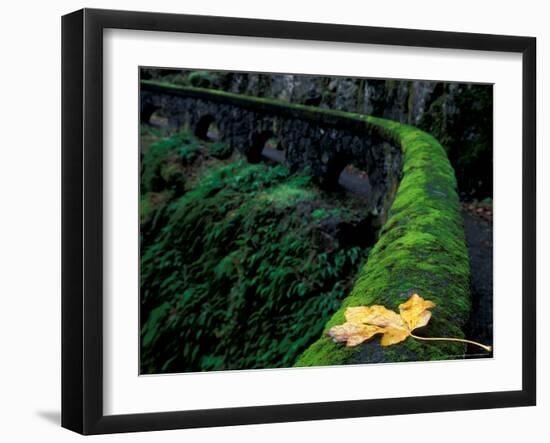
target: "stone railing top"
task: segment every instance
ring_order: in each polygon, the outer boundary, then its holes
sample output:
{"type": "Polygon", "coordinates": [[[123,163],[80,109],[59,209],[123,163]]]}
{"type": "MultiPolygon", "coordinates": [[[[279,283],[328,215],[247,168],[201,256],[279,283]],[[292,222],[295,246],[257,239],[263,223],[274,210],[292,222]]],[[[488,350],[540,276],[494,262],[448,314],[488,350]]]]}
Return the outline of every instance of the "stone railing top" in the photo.
{"type": "Polygon", "coordinates": [[[230,104],[260,112],[311,121],[331,126],[336,126],[365,131],[369,132],[374,129],[370,124],[366,115],[357,113],[336,110],[298,104],[270,98],[243,95],[220,90],[178,85],[152,80],[141,80],[141,87],[143,91],[147,91],[185,97],[193,97],[230,104]]]}

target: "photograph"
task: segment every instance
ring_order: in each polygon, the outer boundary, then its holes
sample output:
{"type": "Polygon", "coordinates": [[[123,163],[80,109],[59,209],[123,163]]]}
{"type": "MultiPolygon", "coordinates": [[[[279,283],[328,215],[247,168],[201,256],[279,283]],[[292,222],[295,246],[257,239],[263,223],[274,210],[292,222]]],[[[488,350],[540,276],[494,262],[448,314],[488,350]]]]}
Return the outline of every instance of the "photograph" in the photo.
{"type": "Polygon", "coordinates": [[[94,442],[345,443],[355,440],[439,443],[540,441],[550,412],[549,354],[550,323],[544,321],[546,294],[550,292],[550,236],[544,227],[550,223],[550,155],[541,155],[550,108],[550,87],[540,87],[550,72],[550,28],[543,2],[494,3],[465,0],[452,9],[435,0],[381,2],[215,1],[206,2],[55,0],[6,2],[3,12],[2,120],[4,124],[2,248],[2,349],[0,442],[81,442],[90,435],[94,442]]]}
{"type": "Polygon", "coordinates": [[[139,66],[137,75],[139,102],[139,318],[139,375],[197,372],[310,367],[493,358],[493,266],[493,84],[417,79],[366,78],[288,73],[220,71],[185,67],[139,66]]]}

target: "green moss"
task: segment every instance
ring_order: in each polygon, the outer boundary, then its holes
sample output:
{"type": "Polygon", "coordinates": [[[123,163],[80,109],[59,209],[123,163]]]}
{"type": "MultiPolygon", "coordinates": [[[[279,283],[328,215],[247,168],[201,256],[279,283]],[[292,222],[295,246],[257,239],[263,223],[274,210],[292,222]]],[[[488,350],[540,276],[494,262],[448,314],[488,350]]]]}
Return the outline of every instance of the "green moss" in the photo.
{"type": "Polygon", "coordinates": [[[203,87],[207,88],[210,87],[213,82],[213,79],[210,73],[206,71],[192,71],[188,76],[188,80],[191,85],[199,87],[203,87]]]}
{"type": "Polygon", "coordinates": [[[282,184],[271,189],[267,192],[261,195],[260,198],[267,200],[267,202],[275,204],[279,207],[296,205],[294,204],[299,201],[311,200],[315,198],[315,193],[310,190],[301,188],[293,184],[290,185],[286,184],[282,184]]]}
{"type": "MultiPolygon", "coordinates": [[[[469,291],[469,265],[458,198],[453,170],[441,145],[430,135],[412,127],[369,116],[368,121],[377,126],[382,134],[393,139],[399,143],[403,152],[403,177],[378,241],[370,253],[368,262],[360,274],[350,294],[343,302],[340,308],[325,325],[325,332],[333,326],[344,322],[344,312],[347,307],[364,305],[381,304],[395,311],[414,291],[436,303],[431,321],[419,334],[427,336],[463,337],[462,327],[468,318],[470,308],[469,291]]],[[[303,353],[295,366],[316,366],[375,361],[387,362],[429,360],[440,360],[461,357],[466,349],[461,344],[444,342],[430,343],[420,342],[410,338],[403,343],[382,349],[375,341],[352,349],[334,343],[324,334],[303,353]]]]}
{"type": "Polygon", "coordinates": [[[361,123],[367,123],[366,116],[356,113],[329,109],[287,102],[271,98],[241,95],[220,90],[188,86],[184,86],[153,80],[141,80],[141,86],[146,89],[148,88],[173,94],[181,93],[191,95],[197,95],[206,98],[222,100],[236,103],[240,105],[257,107],[266,106],[273,110],[277,110],[288,113],[298,113],[301,118],[318,121],[324,119],[342,119],[346,122],[353,121],[361,123]]]}

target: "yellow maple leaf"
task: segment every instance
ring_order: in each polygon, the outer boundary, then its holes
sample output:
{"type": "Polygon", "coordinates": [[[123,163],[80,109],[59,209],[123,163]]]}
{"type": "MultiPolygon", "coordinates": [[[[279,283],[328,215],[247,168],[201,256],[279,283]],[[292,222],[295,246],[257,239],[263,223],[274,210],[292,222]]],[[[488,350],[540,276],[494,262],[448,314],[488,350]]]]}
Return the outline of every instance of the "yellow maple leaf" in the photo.
{"type": "Polygon", "coordinates": [[[422,340],[457,341],[477,345],[490,352],[492,347],[468,340],[456,338],[435,338],[419,337],[413,334],[414,330],[428,324],[432,314],[430,310],[436,306],[432,301],[426,300],[417,294],[413,294],[407,301],[399,305],[399,314],[380,305],[352,307],[347,308],[345,312],[346,323],[335,326],[328,331],[328,335],[332,337],[336,342],[345,342],[348,347],[356,346],[370,339],[377,334],[383,334],[380,342],[382,346],[389,346],[403,341],[410,336],[416,339],[422,340]]]}

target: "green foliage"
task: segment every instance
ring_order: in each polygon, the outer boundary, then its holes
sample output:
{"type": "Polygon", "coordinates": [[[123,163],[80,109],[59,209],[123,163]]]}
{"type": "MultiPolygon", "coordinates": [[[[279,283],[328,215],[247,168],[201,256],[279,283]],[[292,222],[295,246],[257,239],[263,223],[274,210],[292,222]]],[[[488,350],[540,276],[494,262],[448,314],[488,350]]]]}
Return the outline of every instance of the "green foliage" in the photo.
{"type": "Polygon", "coordinates": [[[143,124],[141,125],[140,126],[140,137],[149,136],[153,137],[158,138],[162,137],[163,134],[161,129],[155,127],[148,124],[143,124]]]}
{"type": "MultiPolygon", "coordinates": [[[[298,357],[321,333],[324,325],[350,289],[354,277],[366,259],[368,248],[351,245],[340,245],[337,239],[322,231],[322,220],[337,213],[343,223],[357,216],[357,209],[337,210],[324,201],[324,196],[305,174],[291,174],[284,166],[252,165],[239,158],[229,163],[215,161],[194,172],[200,175],[193,184],[187,181],[184,194],[178,197],[169,189],[173,199],[165,199],[162,204],[152,209],[150,190],[142,204],[147,215],[141,227],[141,372],[148,373],[286,367],[292,366],[298,357]],[[315,209],[323,205],[324,215],[315,209]]],[[[143,162],[157,172],[145,175],[146,187],[160,177],[162,185],[168,185],[158,165],[169,164],[174,153],[194,151],[197,140],[187,134],[179,134],[154,145],[143,162]]]]}
{"type": "Polygon", "coordinates": [[[151,145],[142,160],[142,167],[140,192],[143,195],[149,192],[160,192],[168,189],[181,192],[184,183],[183,166],[193,163],[201,154],[203,150],[201,142],[189,133],[184,132],[163,138],[151,145]]]}
{"type": "MultiPolygon", "coordinates": [[[[383,119],[369,118],[385,137],[393,138],[400,143],[404,155],[403,177],[382,232],[354,286],[350,296],[343,301],[339,309],[325,325],[325,332],[333,326],[344,322],[344,312],[347,307],[380,304],[394,310],[414,292],[436,303],[432,318],[424,332],[426,336],[463,337],[462,326],[466,323],[470,310],[469,287],[469,262],[466,247],[454,172],[441,145],[430,135],[412,127],[383,119]]],[[[457,343],[420,343],[414,340],[408,340],[392,347],[382,348],[376,344],[369,344],[355,348],[345,348],[340,344],[335,344],[324,334],[299,357],[296,366],[315,366],[374,361],[387,362],[429,360],[440,360],[461,357],[466,347],[457,343]]]]}
{"type": "Polygon", "coordinates": [[[209,144],[208,148],[209,154],[218,159],[226,159],[230,157],[232,153],[232,150],[229,144],[222,142],[216,141],[218,142],[213,142],[209,144]]]}
{"type": "Polygon", "coordinates": [[[151,192],[141,196],[140,199],[139,209],[140,211],[140,224],[145,225],[151,222],[153,218],[157,215],[159,211],[173,196],[172,192],[168,191],[164,191],[159,193],[155,193],[151,192]]]}

